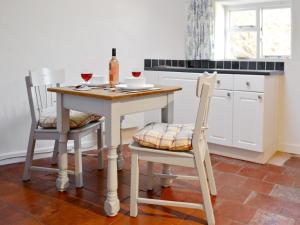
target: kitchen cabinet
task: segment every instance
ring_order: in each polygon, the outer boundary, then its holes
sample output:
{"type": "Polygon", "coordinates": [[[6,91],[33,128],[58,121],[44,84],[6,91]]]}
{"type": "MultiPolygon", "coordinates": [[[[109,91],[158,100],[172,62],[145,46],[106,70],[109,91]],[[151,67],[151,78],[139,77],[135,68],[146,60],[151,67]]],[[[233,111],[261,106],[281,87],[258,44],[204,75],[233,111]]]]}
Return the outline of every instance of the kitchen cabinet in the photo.
{"type": "Polygon", "coordinates": [[[233,112],[233,91],[227,90],[215,90],[214,94],[211,100],[208,123],[209,127],[208,132],[208,140],[209,142],[227,146],[232,146],[232,130],[233,126],[232,122],[233,112]]]}
{"type": "MultiPolygon", "coordinates": [[[[216,154],[261,163],[265,163],[273,154],[277,149],[277,140],[278,84],[279,76],[246,75],[232,74],[218,74],[214,94],[211,100],[208,125],[208,133],[207,133],[210,151],[216,154]]],[[[174,101],[174,123],[194,123],[198,105],[198,100],[195,94],[195,90],[197,79],[201,74],[176,72],[164,72],[160,71],[152,72],[148,71],[146,77],[156,81],[156,84],[174,86],[181,86],[183,90],[175,94],[174,101]]],[[[150,122],[155,121],[160,122],[160,112],[151,112],[145,115],[145,121],[150,122]]]]}
{"type": "Polygon", "coordinates": [[[200,75],[196,75],[183,76],[182,74],[164,73],[159,78],[159,83],[164,85],[173,86],[178,86],[182,87],[182,91],[176,92],[174,96],[175,101],[174,102],[174,123],[194,123],[196,118],[198,106],[198,98],[196,97],[196,93],[197,77],[200,75]]]}
{"type": "Polygon", "coordinates": [[[234,94],[234,104],[233,113],[234,117],[233,124],[233,146],[236,147],[255,151],[262,152],[263,148],[263,120],[264,112],[263,93],[250,92],[236,91],[234,94]]]}

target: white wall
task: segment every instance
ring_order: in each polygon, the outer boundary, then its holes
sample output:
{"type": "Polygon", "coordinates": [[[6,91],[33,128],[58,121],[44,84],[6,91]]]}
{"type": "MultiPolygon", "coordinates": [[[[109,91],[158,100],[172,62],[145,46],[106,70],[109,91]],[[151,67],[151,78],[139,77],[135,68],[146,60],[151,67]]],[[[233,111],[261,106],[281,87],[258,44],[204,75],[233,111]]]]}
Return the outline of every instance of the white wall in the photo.
{"type": "Polygon", "coordinates": [[[281,120],[281,131],[279,137],[280,149],[286,151],[295,153],[300,154],[300,90],[299,86],[300,82],[300,23],[300,16],[299,12],[300,8],[300,0],[293,0],[293,6],[292,4],[293,13],[293,17],[292,56],[292,60],[286,61],[286,71],[283,79],[281,96],[282,94],[281,120]]]}
{"type": "MultiPolygon", "coordinates": [[[[0,99],[0,160],[12,156],[22,156],[26,148],[30,123],[30,117],[28,103],[25,88],[24,78],[28,70],[45,66],[53,68],[65,68],[69,82],[79,82],[80,69],[87,68],[98,74],[106,75],[112,47],[116,47],[121,68],[120,73],[123,77],[129,74],[132,67],[143,67],[143,58],[184,58],[185,8],[183,0],[117,0],[113,1],[95,0],[29,0],[25,1],[13,0],[0,0],[0,74],[1,78],[0,99]]],[[[41,149],[49,150],[49,142],[37,146],[41,149]]]]}

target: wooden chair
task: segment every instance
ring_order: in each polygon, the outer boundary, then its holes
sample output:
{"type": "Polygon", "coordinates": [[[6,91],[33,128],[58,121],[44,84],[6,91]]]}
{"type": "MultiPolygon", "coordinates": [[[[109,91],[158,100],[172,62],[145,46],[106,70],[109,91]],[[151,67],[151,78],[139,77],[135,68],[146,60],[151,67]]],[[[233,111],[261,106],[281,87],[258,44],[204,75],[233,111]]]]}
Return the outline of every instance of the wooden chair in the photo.
{"type": "Polygon", "coordinates": [[[208,222],[209,225],[215,224],[214,214],[213,211],[210,194],[215,196],[217,193],[208,148],[206,136],[207,125],[207,121],[210,99],[212,96],[215,84],[216,74],[210,75],[206,74],[198,78],[197,91],[197,96],[200,97],[200,101],[192,141],[193,150],[187,152],[160,150],[143,147],[134,142],[129,145],[132,155],[131,170],[130,213],[131,216],[136,217],[138,213],[137,203],[160,205],[167,205],[171,206],[192,208],[205,210],[208,222]],[[148,161],[148,189],[152,191],[152,180],[155,175],[161,178],[199,180],[203,197],[204,205],[200,204],[183,202],[160,200],[156,199],[142,198],[138,196],[139,176],[139,160],[143,160],[148,161]],[[153,162],[194,168],[197,170],[198,176],[169,175],[163,174],[153,174],[153,162]]]}
{"type": "MultiPolygon", "coordinates": [[[[64,70],[52,71],[46,68],[34,71],[30,71],[28,76],[25,77],[26,84],[32,120],[25,164],[23,175],[23,181],[28,181],[31,177],[31,171],[58,172],[59,169],[36,166],[32,166],[34,151],[36,140],[55,140],[54,149],[52,159],[52,164],[57,164],[58,150],[59,133],[57,129],[44,129],[39,126],[39,120],[42,113],[48,110],[49,111],[53,110],[56,112],[56,103],[55,95],[47,91],[48,87],[56,86],[59,87],[61,83],[65,83],[65,74],[64,70]]],[[[82,156],[80,148],[81,146],[81,138],[97,130],[98,165],[98,169],[103,169],[103,152],[102,125],[104,121],[104,118],[101,119],[95,122],[91,122],[79,128],[71,129],[68,134],[68,140],[74,140],[75,160],[75,171],[68,171],[68,173],[75,175],[76,187],[83,187],[82,170],[82,156]]]]}

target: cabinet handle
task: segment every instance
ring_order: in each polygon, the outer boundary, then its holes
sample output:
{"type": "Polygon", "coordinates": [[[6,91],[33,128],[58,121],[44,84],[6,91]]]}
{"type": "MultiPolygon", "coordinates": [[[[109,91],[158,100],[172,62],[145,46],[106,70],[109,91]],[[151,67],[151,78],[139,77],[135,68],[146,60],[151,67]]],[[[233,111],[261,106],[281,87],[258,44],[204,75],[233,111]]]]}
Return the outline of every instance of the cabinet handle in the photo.
{"type": "Polygon", "coordinates": [[[246,83],[247,86],[250,86],[250,82],[248,80],[246,83]]]}
{"type": "Polygon", "coordinates": [[[219,80],[217,80],[217,84],[220,84],[222,82],[219,80]]]}
{"type": "Polygon", "coordinates": [[[227,94],[228,97],[231,97],[231,93],[229,91],[227,94]]]}
{"type": "Polygon", "coordinates": [[[261,100],[262,98],[262,96],[260,95],[258,95],[258,99],[261,100]]]}

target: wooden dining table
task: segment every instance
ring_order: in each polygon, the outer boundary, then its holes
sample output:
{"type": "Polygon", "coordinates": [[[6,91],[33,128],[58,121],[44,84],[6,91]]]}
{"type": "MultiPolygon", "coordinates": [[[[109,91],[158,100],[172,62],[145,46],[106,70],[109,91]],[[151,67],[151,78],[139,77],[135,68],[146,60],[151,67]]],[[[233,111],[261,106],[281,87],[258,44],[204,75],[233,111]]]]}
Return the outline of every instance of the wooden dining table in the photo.
{"type": "MultiPolygon", "coordinates": [[[[73,87],[64,87],[48,88],[48,92],[56,92],[57,110],[57,128],[60,134],[59,143],[59,150],[58,163],[59,171],[56,183],[57,191],[64,191],[69,187],[68,168],[67,145],[67,136],[69,129],[69,111],[74,110],[89,113],[99,114],[105,117],[105,142],[108,148],[107,190],[106,199],[104,205],[105,211],[108,216],[113,216],[117,215],[120,209],[120,204],[117,191],[118,186],[117,167],[117,148],[120,143],[120,130],[121,126],[120,119],[125,115],[153,110],[157,109],[161,109],[161,117],[162,122],[169,123],[173,123],[174,99],[174,93],[182,89],[179,87],[171,87],[159,86],[149,90],[132,92],[128,91],[112,90],[102,87],[84,91],[77,90],[73,87]]],[[[163,165],[163,173],[170,174],[170,167],[167,165],[163,165]]],[[[162,185],[168,186],[168,180],[164,179],[162,185]]]]}

